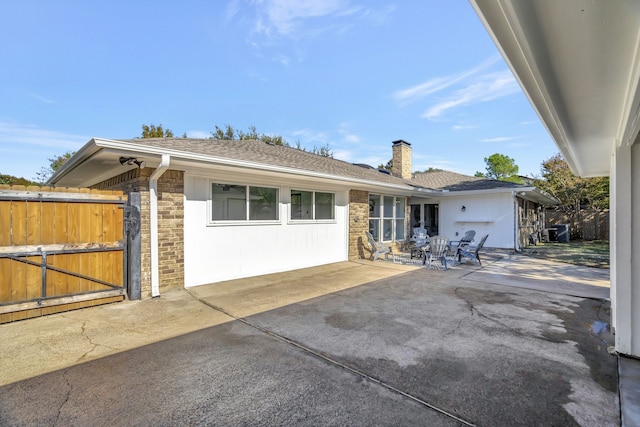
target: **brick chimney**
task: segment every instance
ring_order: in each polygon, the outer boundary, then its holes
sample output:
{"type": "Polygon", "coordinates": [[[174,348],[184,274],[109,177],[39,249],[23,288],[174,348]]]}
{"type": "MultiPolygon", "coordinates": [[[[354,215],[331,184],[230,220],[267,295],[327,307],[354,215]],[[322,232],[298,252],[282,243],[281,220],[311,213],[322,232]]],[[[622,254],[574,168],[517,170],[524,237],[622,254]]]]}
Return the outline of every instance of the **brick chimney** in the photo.
{"type": "Polygon", "coordinates": [[[401,178],[408,180],[412,178],[412,153],[411,144],[403,140],[397,140],[392,142],[392,174],[401,178]]]}

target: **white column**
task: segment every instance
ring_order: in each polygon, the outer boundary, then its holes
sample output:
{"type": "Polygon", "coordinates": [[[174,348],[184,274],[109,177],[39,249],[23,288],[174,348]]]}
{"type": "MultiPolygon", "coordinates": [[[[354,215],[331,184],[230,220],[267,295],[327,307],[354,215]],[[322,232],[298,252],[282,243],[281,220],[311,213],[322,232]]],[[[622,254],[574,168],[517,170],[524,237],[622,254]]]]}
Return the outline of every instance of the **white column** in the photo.
{"type": "Polygon", "coordinates": [[[610,230],[611,242],[611,277],[612,321],[615,328],[615,343],[616,351],[623,354],[640,357],[640,262],[638,258],[640,254],[640,148],[636,146],[623,146],[615,148],[611,176],[611,226],[610,230]]]}

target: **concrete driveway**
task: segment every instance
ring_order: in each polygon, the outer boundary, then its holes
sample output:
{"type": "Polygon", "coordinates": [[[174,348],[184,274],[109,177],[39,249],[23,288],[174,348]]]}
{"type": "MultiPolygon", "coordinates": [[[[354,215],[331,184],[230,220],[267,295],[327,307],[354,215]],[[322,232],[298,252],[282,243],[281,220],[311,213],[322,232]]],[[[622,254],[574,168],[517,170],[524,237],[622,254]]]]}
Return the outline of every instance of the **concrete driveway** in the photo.
{"type": "MultiPolygon", "coordinates": [[[[7,345],[0,360],[0,425],[499,425],[620,425],[617,391],[616,357],[609,355],[606,348],[614,343],[608,329],[609,303],[605,300],[558,293],[574,285],[560,274],[554,280],[549,276],[519,278],[519,274],[502,267],[521,267],[508,255],[495,255],[486,259],[484,268],[463,266],[444,272],[375,263],[347,263],[178,291],[156,300],[111,305],[0,326],[0,334],[7,345]],[[516,286],[499,283],[511,275],[516,286]]],[[[584,277],[591,287],[606,289],[606,276],[598,269],[584,277]]]]}

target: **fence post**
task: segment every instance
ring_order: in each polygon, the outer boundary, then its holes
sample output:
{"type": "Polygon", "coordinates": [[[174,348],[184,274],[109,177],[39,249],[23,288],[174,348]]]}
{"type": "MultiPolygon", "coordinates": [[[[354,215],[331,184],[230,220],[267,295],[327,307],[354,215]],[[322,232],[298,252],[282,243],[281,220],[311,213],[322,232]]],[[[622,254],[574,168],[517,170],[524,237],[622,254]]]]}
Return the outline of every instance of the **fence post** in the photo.
{"type": "Polygon", "coordinates": [[[46,252],[41,252],[41,261],[42,265],[41,270],[41,298],[46,298],[47,296],[47,256],[46,252]]]}
{"type": "Polygon", "coordinates": [[[126,261],[125,266],[125,281],[127,288],[127,293],[130,300],[137,300],[141,299],[141,226],[141,217],[140,213],[141,203],[141,196],[139,192],[130,192],[128,195],[128,200],[125,212],[125,228],[127,243],[127,247],[125,251],[125,257],[126,261]]]}

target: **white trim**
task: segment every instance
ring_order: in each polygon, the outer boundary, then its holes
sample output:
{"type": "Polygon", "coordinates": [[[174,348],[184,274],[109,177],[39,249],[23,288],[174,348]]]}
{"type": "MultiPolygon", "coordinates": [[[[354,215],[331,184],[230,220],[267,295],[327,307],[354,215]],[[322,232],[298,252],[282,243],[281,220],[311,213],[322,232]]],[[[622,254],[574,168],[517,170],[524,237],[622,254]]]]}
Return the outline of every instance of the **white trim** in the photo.
{"type": "Polygon", "coordinates": [[[287,223],[291,225],[302,224],[332,224],[337,223],[336,212],[336,191],[320,190],[314,190],[297,186],[298,187],[288,187],[288,196],[287,223]],[[296,219],[292,218],[292,211],[291,192],[295,190],[313,193],[312,194],[312,219],[296,219]],[[316,219],[316,201],[315,203],[316,193],[333,194],[333,218],[329,219],[316,219]]]}
{"type": "Polygon", "coordinates": [[[281,225],[283,222],[280,213],[282,203],[282,187],[259,184],[253,184],[245,182],[230,182],[216,179],[208,178],[207,214],[207,226],[234,226],[257,225],[281,225]],[[246,187],[245,192],[246,216],[245,220],[213,220],[212,217],[213,194],[212,185],[217,184],[237,185],[246,187]],[[248,219],[250,214],[250,202],[248,193],[252,187],[255,188],[264,188],[275,189],[277,192],[277,205],[276,212],[279,218],[272,220],[254,220],[248,219]]]}
{"type": "Polygon", "coordinates": [[[640,39],[640,32],[639,30],[636,39],[636,46],[632,63],[631,71],[626,86],[625,95],[623,104],[624,106],[617,132],[617,143],[624,145],[633,145],[640,131],[640,39]],[[633,108],[636,109],[634,113],[633,108]]]}

